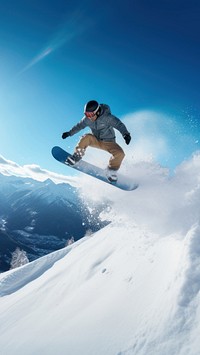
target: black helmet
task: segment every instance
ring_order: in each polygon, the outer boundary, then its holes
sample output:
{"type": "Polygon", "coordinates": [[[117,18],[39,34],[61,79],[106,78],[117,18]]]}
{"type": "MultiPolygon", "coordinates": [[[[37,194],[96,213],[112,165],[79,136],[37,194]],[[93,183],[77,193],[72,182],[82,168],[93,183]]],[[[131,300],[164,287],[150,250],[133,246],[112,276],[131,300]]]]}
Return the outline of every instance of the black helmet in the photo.
{"type": "Polygon", "coordinates": [[[95,112],[95,111],[97,112],[99,108],[99,103],[97,101],[93,100],[92,100],[88,102],[87,102],[84,107],[84,113],[89,112],[95,112]]]}

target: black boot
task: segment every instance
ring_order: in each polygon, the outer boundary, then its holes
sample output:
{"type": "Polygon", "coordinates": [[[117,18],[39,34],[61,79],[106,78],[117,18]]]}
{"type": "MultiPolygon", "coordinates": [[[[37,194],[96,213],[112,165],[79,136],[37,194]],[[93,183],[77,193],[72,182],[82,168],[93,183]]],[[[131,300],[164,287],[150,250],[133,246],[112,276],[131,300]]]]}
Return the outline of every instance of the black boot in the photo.
{"type": "Polygon", "coordinates": [[[113,183],[113,182],[117,182],[118,177],[117,176],[117,170],[112,169],[108,167],[106,170],[106,175],[108,180],[113,183]]]}
{"type": "Polygon", "coordinates": [[[83,157],[79,154],[75,153],[73,155],[68,157],[66,161],[67,164],[72,166],[79,162],[82,158],[83,157]]]}

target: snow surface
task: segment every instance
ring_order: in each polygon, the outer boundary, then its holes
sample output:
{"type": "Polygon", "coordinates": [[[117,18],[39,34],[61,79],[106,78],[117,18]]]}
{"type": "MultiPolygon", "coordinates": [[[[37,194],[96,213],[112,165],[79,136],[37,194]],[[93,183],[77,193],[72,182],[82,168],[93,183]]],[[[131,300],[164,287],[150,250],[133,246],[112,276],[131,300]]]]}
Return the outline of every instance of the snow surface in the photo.
{"type": "Polygon", "coordinates": [[[0,275],[0,354],[5,355],[33,355],[37,354],[54,355],[175,355],[200,355],[200,349],[200,208],[200,154],[197,153],[189,160],[182,163],[173,177],[169,175],[168,171],[151,162],[124,165],[122,170],[127,171],[140,182],[140,187],[132,192],[125,192],[86,176],[82,178],[82,196],[89,207],[105,200],[105,209],[101,219],[109,219],[111,223],[99,231],[63,249],[48,255],[28,264],[0,275]]]}

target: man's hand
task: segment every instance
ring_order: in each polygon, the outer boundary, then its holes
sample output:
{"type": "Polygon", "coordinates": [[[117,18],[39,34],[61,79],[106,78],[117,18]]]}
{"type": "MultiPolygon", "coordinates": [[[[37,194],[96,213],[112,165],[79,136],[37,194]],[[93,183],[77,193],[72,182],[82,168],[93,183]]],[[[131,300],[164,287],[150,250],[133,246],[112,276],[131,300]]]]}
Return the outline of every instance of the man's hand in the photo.
{"type": "Polygon", "coordinates": [[[123,137],[127,145],[129,144],[131,140],[131,136],[130,133],[128,133],[123,136],[123,137]]]}
{"type": "Polygon", "coordinates": [[[65,139],[70,136],[70,133],[68,132],[64,132],[62,135],[62,139],[65,139]]]}

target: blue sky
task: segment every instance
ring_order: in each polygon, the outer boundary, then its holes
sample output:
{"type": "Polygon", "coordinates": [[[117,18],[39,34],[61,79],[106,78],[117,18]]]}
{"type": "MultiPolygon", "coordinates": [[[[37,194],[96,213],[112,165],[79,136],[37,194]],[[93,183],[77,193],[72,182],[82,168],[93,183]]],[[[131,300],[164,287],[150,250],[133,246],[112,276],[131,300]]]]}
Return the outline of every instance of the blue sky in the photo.
{"type": "MultiPolygon", "coordinates": [[[[79,134],[65,141],[61,139],[62,132],[68,130],[82,118],[85,101],[95,99],[110,105],[113,113],[123,119],[129,115],[128,123],[133,139],[129,148],[121,141],[123,148],[133,152],[141,146],[143,132],[150,141],[155,141],[155,135],[161,136],[170,149],[156,157],[160,163],[173,168],[194,151],[200,148],[199,136],[200,126],[200,99],[199,95],[200,79],[199,69],[200,57],[200,1],[155,0],[115,1],[63,1],[59,0],[45,1],[10,0],[0,3],[0,115],[1,156],[21,164],[37,164],[43,168],[65,173],[67,168],[60,165],[51,157],[50,150],[56,144],[71,151],[79,138],[79,134]],[[155,111],[156,120],[145,119],[148,111],[150,119],[155,111]],[[139,124],[137,113],[146,126],[139,124]],[[145,112],[144,121],[141,112],[145,112]],[[166,127],[167,117],[170,121],[166,127]],[[161,124],[164,116],[164,125],[161,124]]],[[[155,148],[148,144],[149,149],[155,152],[155,148]]]]}

